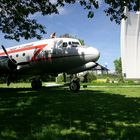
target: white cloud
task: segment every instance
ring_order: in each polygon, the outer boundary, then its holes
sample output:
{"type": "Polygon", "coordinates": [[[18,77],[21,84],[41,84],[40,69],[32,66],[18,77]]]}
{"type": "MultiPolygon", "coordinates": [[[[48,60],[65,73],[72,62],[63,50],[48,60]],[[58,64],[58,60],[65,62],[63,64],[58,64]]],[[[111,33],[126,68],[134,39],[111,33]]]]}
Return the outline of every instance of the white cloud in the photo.
{"type": "Polygon", "coordinates": [[[99,7],[102,6],[103,2],[104,4],[103,0],[97,0],[99,4],[99,7]]]}
{"type": "Polygon", "coordinates": [[[65,15],[67,12],[66,8],[62,7],[60,7],[59,6],[58,11],[60,15],[65,15]]]}
{"type": "Polygon", "coordinates": [[[31,14],[27,17],[30,19],[34,19],[41,16],[42,15],[38,12],[34,14],[31,14]]]}
{"type": "Polygon", "coordinates": [[[58,10],[59,14],[52,14],[47,16],[53,18],[54,16],[61,15],[66,15],[68,12],[69,11],[65,9],[67,8],[62,7],[58,7],[58,10]]]}
{"type": "MultiPolygon", "coordinates": [[[[59,15],[63,15],[67,14],[69,12],[65,9],[67,8],[61,7],[58,8],[58,9],[59,15]]],[[[42,16],[40,12],[38,12],[32,15],[30,14],[28,18],[30,19],[34,19],[38,18],[42,16]]],[[[58,15],[58,14],[52,14],[50,15],[46,15],[49,17],[53,17],[57,15],[58,15]]]]}
{"type": "Polygon", "coordinates": [[[50,1],[52,4],[56,4],[57,2],[57,0],[52,0],[50,1]]]}

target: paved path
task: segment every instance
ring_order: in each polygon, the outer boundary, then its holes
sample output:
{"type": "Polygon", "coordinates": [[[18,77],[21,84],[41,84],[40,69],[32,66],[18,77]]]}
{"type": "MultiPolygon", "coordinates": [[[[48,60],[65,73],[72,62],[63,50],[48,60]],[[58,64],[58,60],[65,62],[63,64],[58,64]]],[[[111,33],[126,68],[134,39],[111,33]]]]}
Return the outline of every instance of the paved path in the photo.
{"type": "MultiPolygon", "coordinates": [[[[96,86],[92,85],[94,86],[90,85],[87,85],[87,88],[96,88],[100,87],[103,88],[107,87],[112,88],[140,88],[140,85],[113,85],[115,86],[109,85],[104,86],[98,85],[100,86],[96,86]]],[[[82,87],[83,87],[83,86],[82,85],[82,87]]]]}
{"type": "Polygon", "coordinates": [[[45,83],[44,82],[45,87],[52,87],[63,86],[63,84],[58,84],[53,82],[47,83],[49,82],[45,83]]]}
{"type": "MultiPolygon", "coordinates": [[[[87,85],[87,87],[85,87],[85,88],[106,88],[106,87],[109,87],[109,88],[140,88],[140,85],[105,85],[105,86],[104,85],[102,86],[102,85],[95,85],[95,86],[94,85],[87,85]]],[[[43,84],[44,84],[46,87],[58,87],[58,86],[67,86],[63,84],[58,84],[54,82],[48,82],[43,84]]],[[[84,88],[82,85],[81,87],[83,87],[84,88]]],[[[86,85],[86,84],[85,84],[86,85]]]]}

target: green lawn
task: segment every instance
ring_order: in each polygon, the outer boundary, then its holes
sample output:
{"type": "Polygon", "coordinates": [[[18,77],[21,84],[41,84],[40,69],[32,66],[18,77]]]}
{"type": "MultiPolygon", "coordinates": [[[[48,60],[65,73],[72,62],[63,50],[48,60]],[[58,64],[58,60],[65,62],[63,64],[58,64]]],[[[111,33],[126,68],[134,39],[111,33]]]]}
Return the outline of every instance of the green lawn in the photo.
{"type": "Polygon", "coordinates": [[[82,89],[78,94],[71,93],[68,89],[62,88],[47,88],[45,87],[38,91],[34,91],[31,89],[29,84],[13,84],[8,88],[4,85],[0,84],[0,140],[139,140],[140,136],[140,87],[135,88],[133,87],[101,87],[82,89]]]}

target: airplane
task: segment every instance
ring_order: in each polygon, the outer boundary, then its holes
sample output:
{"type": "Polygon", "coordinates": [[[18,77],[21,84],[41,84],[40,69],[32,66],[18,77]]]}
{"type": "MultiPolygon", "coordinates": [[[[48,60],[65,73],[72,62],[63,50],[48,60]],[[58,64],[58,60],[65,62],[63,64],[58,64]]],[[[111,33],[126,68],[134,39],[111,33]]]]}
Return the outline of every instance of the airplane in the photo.
{"type": "MultiPolygon", "coordinates": [[[[27,75],[29,76],[34,75],[34,77],[31,82],[31,87],[34,89],[38,89],[42,87],[42,82],[38,76],[41,75],[47,74],[54,75],[58,75],[59,73],[74,74],[88,70],[95,67],[99,65],[96,61],[100,58],[100,53],[96,48],[83,45],[82,46],[78,39],[61,37],[63,38],[58,38],[53,35],[51,38],[46,39],[16,46],[8,48],[6,48],[2,45],[1,44],[2,49],[0,51],[0,75],[4,74],[7,75],[7,85],[9,85],[13,81],[15,77],[17,77],[21,75],[27,75]]],[[[80,87],[80,84],[76,77],[73,77],[70,82],[69,87],[71,91],[75,92],[79,91],[80,87]]]]}

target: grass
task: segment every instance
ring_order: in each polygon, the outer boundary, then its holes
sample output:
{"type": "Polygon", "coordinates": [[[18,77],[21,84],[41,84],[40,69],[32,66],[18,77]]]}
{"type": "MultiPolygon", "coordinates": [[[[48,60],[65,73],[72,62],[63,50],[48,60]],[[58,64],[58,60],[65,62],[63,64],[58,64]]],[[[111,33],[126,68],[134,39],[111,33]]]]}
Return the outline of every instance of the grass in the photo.
{"type": "Polygon", "coordinates": [[[82,89],[78,94],[71,93],[68,89],[62,88],[48,88],[44,87],[40,90],[34,91],[31,89],[29,84],[18,84],[12,85],[8,88],[1,83],[0,88],[0,140],[73,140],[71,139],[78,140],[139,140],[140,136],[140,87],[135,88],[133,87],[126,88],[114,87],[101,87],[82,89]]]}

